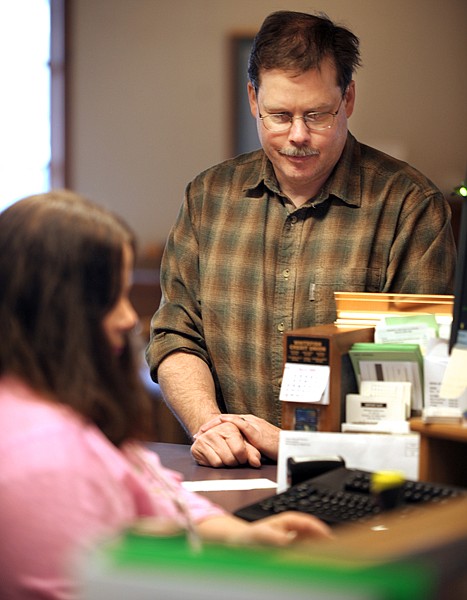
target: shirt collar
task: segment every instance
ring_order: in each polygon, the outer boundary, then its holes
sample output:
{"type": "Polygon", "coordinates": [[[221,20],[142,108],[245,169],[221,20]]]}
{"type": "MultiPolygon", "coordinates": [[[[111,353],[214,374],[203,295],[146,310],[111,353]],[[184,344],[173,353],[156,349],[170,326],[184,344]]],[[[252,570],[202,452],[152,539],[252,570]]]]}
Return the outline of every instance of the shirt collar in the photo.
{"type": "Polygon", "coordinates": [[[257,151],[258,158],[262,161],[258,168],[251,171],[251,172],[245,180],[243,187],[244,190],[255,190],[263,184],[270,189],[273,193],[280,194],[280,189],[271,163],[262,149],[257,151]]]}
{"type": "Polygon", "coordinates": [[[348,131],[346,143],[340,158],[330,176],[324,185],[314,203],[319,204],[325,200],[330,196],[334,196],[340,199],[347,204],[360,207],[361,202],[360,157],[360,145],[351,133],[348,131]]]}

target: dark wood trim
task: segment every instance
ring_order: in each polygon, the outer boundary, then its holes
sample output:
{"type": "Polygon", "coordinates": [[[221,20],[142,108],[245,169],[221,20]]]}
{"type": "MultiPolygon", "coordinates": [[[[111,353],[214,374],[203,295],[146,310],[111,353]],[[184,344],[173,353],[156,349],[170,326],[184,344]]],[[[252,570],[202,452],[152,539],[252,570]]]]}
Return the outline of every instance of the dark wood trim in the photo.
{"type": "Polygon", "coordinates": [[[229,92],[228,99],[228,112],[229,116],[228,133],[228,156],[233,156],[253,148],[249,142],[251,137],[255,138],[256,126],[250,114],[246,86],[248,80],[247,71],[247,58],[255,33],[251,31],[233,32],[228,39],[228,71],[229,77],[228,88],[229,92]]]}
{"type": "Polygon", "coordinates": [[[67,155],[67,59],[67,20],[68,4],[67,0],[50,0],[51,20],[50,59],[51,81],[50,85],[51,101],[51,149],[50,182],[51,188],[62,188],[67,186],[68,182],[67,155]]]}

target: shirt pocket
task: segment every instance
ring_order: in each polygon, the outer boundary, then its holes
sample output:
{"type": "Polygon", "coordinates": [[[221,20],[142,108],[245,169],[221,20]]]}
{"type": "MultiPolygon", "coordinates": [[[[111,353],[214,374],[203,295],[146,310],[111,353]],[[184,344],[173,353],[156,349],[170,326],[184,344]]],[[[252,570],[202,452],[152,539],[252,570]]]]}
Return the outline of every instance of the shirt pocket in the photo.
{"type": "Polygon", "coordinates": [[[336,309],[334,297],[334,291],[351,292],[379,292],[381,289],[381,283],[382,273],[380,268],[349,268],[344,270],[338,271],[322,268],[318,268],[315,272],[310,285],[310,298],[313,302],[316,321],[318,323],[332,323],[336,318],[336,309]]]}

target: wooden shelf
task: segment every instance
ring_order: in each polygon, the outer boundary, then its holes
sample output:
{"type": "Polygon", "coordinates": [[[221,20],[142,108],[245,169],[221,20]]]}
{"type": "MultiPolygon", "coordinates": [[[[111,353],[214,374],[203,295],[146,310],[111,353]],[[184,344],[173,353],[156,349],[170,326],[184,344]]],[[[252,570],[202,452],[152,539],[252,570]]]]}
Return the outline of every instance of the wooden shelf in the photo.
{"type": "Polygon", "coordinates": [[[411,430],[420,433],[419,479],[421,480],[467,487],[467,427],[460,424],[426,424],[419,418],[410,420],[411,430]]]}
{"type": "Polygon", "coordinates": [[[460,424],[444,424],[434,423],[424,424],[421,418],[415,418],[410,420],[410,428],[414,431],[416,431],[428,437],[440,438],[445,439],[467,443],[467,427],[460,424]]]}

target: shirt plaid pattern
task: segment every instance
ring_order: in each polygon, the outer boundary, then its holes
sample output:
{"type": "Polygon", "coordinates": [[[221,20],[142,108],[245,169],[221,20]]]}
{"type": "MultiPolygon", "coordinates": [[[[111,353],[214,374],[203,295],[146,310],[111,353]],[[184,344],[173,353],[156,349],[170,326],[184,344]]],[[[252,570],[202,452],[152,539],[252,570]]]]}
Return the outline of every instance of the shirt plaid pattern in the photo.
{"type": "Polygon", "coordinates": [[[281,195],[272,166],[262,150],[239,156],[209,169],[198,176],[187,186],[185,199],[176,222],[169,236],[162,264],[161,283],[163,296],[160,308],[153,317],[151,341],[147,351],[147,358],[154,378],[160,361],[171,352],[179,350],[195,353],[210,365],[217,388],[219,406],[230,413],[252,413],[280,426],[280,403],[278,399],[283,366],[283,333],[288,330],[333,322],[336,317],[333,291],[421,293],[440,294],[452,293],[455,261],[455,248],[450,223],[450,208],[438,189],[415,169],[359,142],[349,133],[343,153],[331,176],[317,197],[297,209],[281,195]]]}

